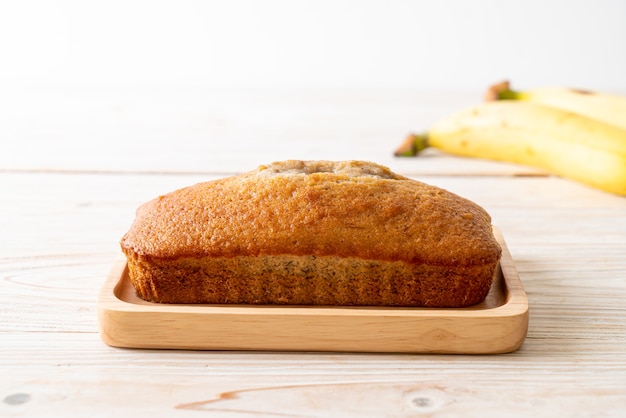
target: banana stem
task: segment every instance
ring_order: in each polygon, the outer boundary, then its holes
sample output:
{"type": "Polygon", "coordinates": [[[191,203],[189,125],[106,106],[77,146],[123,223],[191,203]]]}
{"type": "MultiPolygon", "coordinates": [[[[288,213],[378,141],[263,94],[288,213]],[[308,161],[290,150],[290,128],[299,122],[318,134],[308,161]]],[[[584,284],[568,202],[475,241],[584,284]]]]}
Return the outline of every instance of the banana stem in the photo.
{"type": "Polygon", "coordinates": [[[485,94],[484,99],[487,102],[501,100],[519,100],[521,97],[521,93],[517,91],[511,90],[509,81],[504,81],[493,85],[489,87],[485,94]]]}
{"type": "Polygon", "coordinates": [[[429,147],[427,134],[412,134],[414,133],[408,135],[402,143],[397,149],[394,154],[394,156],[399,157],[411,157],[415,156],[420,152],[425,149],[429,147]]]}

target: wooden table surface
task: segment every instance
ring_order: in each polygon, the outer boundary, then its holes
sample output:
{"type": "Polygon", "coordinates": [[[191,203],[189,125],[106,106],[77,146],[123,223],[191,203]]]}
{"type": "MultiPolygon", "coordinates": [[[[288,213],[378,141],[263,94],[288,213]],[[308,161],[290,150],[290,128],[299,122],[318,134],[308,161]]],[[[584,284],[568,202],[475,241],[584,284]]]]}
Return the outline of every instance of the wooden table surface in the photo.
{"type": "Polygon", "coordinates": [[[486,161],[457,159],[432,151],[413,159],[395,159],[391,153],[409,131],[422,129],[438,117],[478,100],[481,92],[200,90],[131,88],[92,89],[36,88],[2,92],[0,105],[0,417],[216,416],[233,417],[379,417],[531,416],[614,417],[626,415],[626,198],[615,196],[523,167],[486,161]],[[96,298],[119,253],[118,241],[133,221],[135,207],[154,196],[200,181],[251,170],[261,163],[287,159],[367,159],[387,165],[397,172],[450,190],[483,205],[505,237],[529,299],[530,319],[527,339],[519,351],[500,355],[462,355],[276,352],[229,352],[120,349],[107,346],[100,340],[96,298]]]}

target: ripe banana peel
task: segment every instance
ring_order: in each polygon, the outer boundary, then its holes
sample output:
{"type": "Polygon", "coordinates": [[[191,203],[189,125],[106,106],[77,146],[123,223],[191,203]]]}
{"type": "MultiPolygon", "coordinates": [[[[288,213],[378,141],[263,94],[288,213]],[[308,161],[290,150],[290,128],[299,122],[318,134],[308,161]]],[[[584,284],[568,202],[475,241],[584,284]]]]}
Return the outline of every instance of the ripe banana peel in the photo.
{"type": "Polygon", "coordinates": [[[599,189],[626,196],[626,130],[579,114],[526,101],[495,101],[480,104],[448,116],[436,123],[424,134],[410,135],[396,152],[395,156],[413,156],[426,147],[433,147],[454,155],[489,159],[526,165],[543,169],[553,174],[580,182],[599,189]]]}
{"type": "Polygon", "coordinates": [[[504,81],[490,86],[485,95],[485,101],[506,100],[515,100],[528,101],[577,113],[626,129],[626,97],[622,96],[592,91],[559,87],[547,87],[524,90],[512,90],[508,81],[504,81]]]}

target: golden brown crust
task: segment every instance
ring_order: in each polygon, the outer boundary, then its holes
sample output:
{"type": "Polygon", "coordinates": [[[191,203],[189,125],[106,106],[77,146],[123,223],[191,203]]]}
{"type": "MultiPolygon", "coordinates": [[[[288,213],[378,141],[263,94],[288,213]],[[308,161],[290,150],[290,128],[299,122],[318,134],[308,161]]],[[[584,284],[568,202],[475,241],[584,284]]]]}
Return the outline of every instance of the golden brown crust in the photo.
{"type": "MultiPolygon", "coordinates": [[[[237,263],[239,270],[229,279],[232,286],[237,276],[250,275],[253,260],[260,260],[261,265],[278,256],[291,257],[290,262],[299,262],[312,256],[324,260],[330,257],[353,261],[356,268],[344,277],[355,286],[366,282],[364,265],[371,262],[383,263],[384,267],[405,265],[407,273],[393,273],[393,269],[378,275],[391,283],[394,275],[406,281],[417,274],[416,267],[442,270],[440,281],[451,275],[458,278],[463,270],[482,271],[481,287],[473,292],[485,296],[502,251],[492,233],[489,215],[478,205],[444,190],[394,174],[385,167],[365,162],[288,161],[260,167],[248,173],[181,189],[151,201],[140,207],[135,221],[120,243],[129,260],[129,266],[137,288],[155,288],[154,280],[158,274],[196,277],[191,293],[200,293],[202,277],[210,281],[230,270],[215,266],[225,260],[237,263]]],[[[278,281],[298,283],[305,275],[283,274],[285,269],[275,265],[264,276],[257,271],[253,274],[257,281],[272,282],[272,277],[278,281]]],[[[425,300],[398,295],[402,305],[425,306],[425,300]]],[[[138,292],[146,299],[164,301],[163,291],[138,292]]],[[[220,302],[189,296],[185,302],[231,303],[229,297],[221,296],[220,302]]],[[[272,303],[271,298],[238,298],[234,303],[272,303]]],[[[274,300],[273,303],[315,303],[315,298],[292,298],[289,302],[274,300]]],[[[308,266],[327,276],[333,267],[323,268],[318,262],[308,266]]],[[[240,287],[253,287],[250,276],[238,283],[240,287]]],[[[375,304],[376,296],[365,303],[354,300],[349,304],[375,304]]],[[[394,305],[393,301],[384,302],[378,295],[379,304],[394,305]]],[[[317,300],[343,300],[341,295],[335,297],[317,300]]],[[[467,277],[466,282],[476,283],[476,278],[467,277]]],[[[447,298],[459,302],[458,294],[447,298]]],[[[172,289],[171,282],[161,277],[163,281],[172,289]]],[[[441,300],[431,294],[430,300],[441,300]]],[[[241,288],[234,293],[244,294],[241,288]]]]}

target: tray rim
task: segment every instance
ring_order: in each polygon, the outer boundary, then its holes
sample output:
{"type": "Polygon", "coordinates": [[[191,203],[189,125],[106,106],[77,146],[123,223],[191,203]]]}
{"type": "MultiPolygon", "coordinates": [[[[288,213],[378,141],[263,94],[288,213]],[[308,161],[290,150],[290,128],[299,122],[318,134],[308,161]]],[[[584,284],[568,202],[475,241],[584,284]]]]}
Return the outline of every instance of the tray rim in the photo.
{"type": "MultiPolygon", "coordinates": [[[[137,304],[117,298],[116,288],[121,285],[127,270],[126,257],[120,253],[100,291],[97,303],[101,337],[106,344],[117,347],[140,348],[223,350],[224,346],[213,346],[206,344],[199,346],[185,342],[156,344],[152,343],[133,343],[115,335],[115,326],[122,321],[145,315],[155,318],[169,317],[171,321],[178,317],[188,320],[219,318],[223,320],[240,320],[244,318],[255,318],[264,325],[270,325],[291,318],[311,318],[319,320],[338,318],[342,320],[362,321],[368,318],[383,318],[390,323],[394,321],[411,320],[411,324],[416,325],[420,321],[437,321],[436,328],[445,333],[447,328],[440,323],[447,321],[497,321],[501,324],[516,323],[521,327],[517,333],[517,342],[507,344],[498,343],[498,334],[488,338],[493,344],[484,344],[488,341],[483,338],[484,349],[449,350],[444,347],[423,349],[416,346],[413,350],[386,348],[382,351],[397,352],[409,352],[454,353],[461,354],[502,353],[515,351],[522,345],[527,333],[529,310],[527,297],[507,246],[500,231],[494,227],[494,234],[502,248],[502,255],[498,268],[498,278],[501,282],[501,291],[504,297],[504,302],[498,306],[480,309],[475,307],[457,308],[369,307],[287,306],[273,305],[269,306],[257,305],[192,305],[147,303],[137,304]]],[[[359,350],[331,349],[319,349],[313,343],[309,348],[300,346],[291,348],[287,346],[287,351],[353,351],[364,352],[381,351],[364,346],[359,350]]],[[[272,348],[271,344],[254,343],[251,347],[234,347],[225,349],[285,351],[285,349],[272,348]]],[[[154,331],[167,334],[172,329],[162,328],[154,331]]],[[[239,336],[233,335],[233,340],[239,336]]]]}

